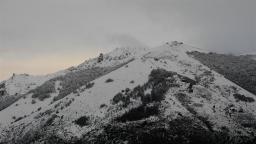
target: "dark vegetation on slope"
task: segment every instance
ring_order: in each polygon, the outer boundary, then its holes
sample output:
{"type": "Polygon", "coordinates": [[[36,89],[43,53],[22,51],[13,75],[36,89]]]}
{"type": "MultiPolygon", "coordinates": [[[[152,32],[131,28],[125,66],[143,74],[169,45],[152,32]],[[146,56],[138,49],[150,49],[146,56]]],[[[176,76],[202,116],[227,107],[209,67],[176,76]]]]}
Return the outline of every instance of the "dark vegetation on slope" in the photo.
{"type": "Polygon", "coordinates": [[[189,55],[191,55],[205,65],[223,75],[228,79],[232,81],[247,90],[256,95],[256,61],[246,56],[237,56],[221,54],[213,53],[203,53],[195,51],[193,52],[188,52],[189,55]]]}
{"type": "Polygon", "coordinates": [[[29,93],[33,93],[32,97],[34,98],[38,98],[39,100],[43,100],[50,97],[50,94],[55,92],[55,83],[60,80],[60,84],[61,88],[60,87],[58,96],[54,97],[54,101],[61,99],[69,94],[70,94],[75,91],[82,86],[86,85],[86,88],[91,88],[94,84],[89,82],[101,76],[111,72],[125,65],[131,61],[127,62],[113,67],[102,67],[104,68],[99,67],[95,67],[93,68],[76,71],[71,72],[63,76],[61,76],[51,79],[35,89],[30,91],[29,93]]]}
{"type": "MultiPolygon", "coordinates": [[[[110,143],[117,144],[121,143],[132,144],[154,144],[156,143],[167,144],[237,144],[254,143],[256,139],[244,136],[233,137],[227,133],[229,131],[224,129],[220,131],[216,131],[211,128],[211,123],[206,119],[208,118],[198,116],[196,111],[190,107],[191,100],[186,93],[186,91],[182,91],[185,93],[178,93],[175,96],[187,110],[191,112],[195,117],[187,117],[179,115],[177,119],[172,120],[162,117],[160,108],[162,100],[165,98],[165,94],[170,88],[179,86],[174,78],[177,77],[182,81],[194,84],[194,81],[190,79],[172,72],[170,72],[160,69],[151,71],[148,82],[142,86],[138,86],[132,90],[128,89],[128,88],[119,93],[115,100],[111,100],[113,104],[119,104],[123,107],[127,107],[131,103],[130,98],[141,99],[142,105],[131,109],[122,115],[118,116],[109,123],[105,123],[98,128],[94,129],[87,133],[81,138],[74,138],[67,140],[62,139],[55,134],[47,134],[48,130],[40,130],[39,134],[34,132],[26,138],[22,138],[18,143],[29,143],[41,141],[45,143],[62,143],[60,144],[69,143],[78,144],[82,143],[91,144],[101,144],[110,143]],[[159,119],[153,120],[155,121],[144,119],[154,115],[159,119]],[[148,88],[152,88],[151,93],[145,94],[145,93],[148,88]],[[155,94],[159,91],[158,95],[155,94]]],[[[83,116],[73,122],[83,127],[89,124],[89,117],[83,116]]],[[[42,128],[47,129],[53,124],[54,117],[50,117],[46,122],[47,127],[42,128]]],[[[51,111],[49,110],[39,115],[50,115],[51,111]]]]}
{"type": "Polygon", "coordinates": [[[233,95],[234,97],[237,101],[250,102],[254,102],[255,100],[251,97],[247,97],[241,94],[235,94],[233,95]]]}
{"type": "Polygon", "coordinates": [[[110,78],[108,79],[104,82],[109,83],[114,81],[114,80],[110,78]]]}
{"type": "Polygon", "coordinates": [[[30,91],[33,93],[32,98],[37,98],[42,101],[47,98],[49,98],[51,93],[55,92],[55,81],[56,81],[55,79],[51,79],[51,80],[45,82],[44,84],[33,90],[30,91]]]}
{"type": "Polygon", "coordinates": [[[158,105],[150,106],[141,105],[141,106],[131,109],[130,111],[117,118],[116,120],[119,122],[135,121],[147,118],[154,115],[158,115],[159,113],[158,105]]]}
{"type": "Polygon", "coordinates": [[[250,102],[254,102],[255,100],[251,97],[247,97],[241,94],[235,94],[233,95],[234,97],[237,101],[250,102]]]}
{"type": "Polygon", "coordinates": [[[243,127],[256,129],[256,120],[253,113],[239,113],[241,114],[237,115],[237,120],[243,127]]]}
{"type": "Polygon", "coordinates": [[[148,121],[136,122],[130,123],[126,123],[122,125],[118,124],[109,124],[104,126],[103,130],[99,135],[97,131],[85,135],[81,142],[88,144],[101,144],[110,143],[117,144],[121,143],[132,144],[189,144],[239,144],[252,143],[256,140],[248,137],[236,136],[238,137],[230,137],[226,131],[210,131],[201,126],[201,125],[197,120],[186,117],[180,117],[180,118],[173,120],[169,122],[163,120],[155,121],[156,122],[148,121]]]}
{"type": "Polygon", "coordinates": [[[129,89],[124,90],[113,97],[112,102],[112,104],[117,104],[122,101],[122,107],[126,107],[131,103],[131,99],[136,99],[140,98],[141,102],[142,100],[142,105],[139,106],[135,108],[133,108],[121,116],[115,119],[119,122],[134,121],[135,121],[147,118],[151,116],[159,114],[159,104],[165,97],[164,98],[165,93],[169,90],[170,87],[177,86],[173,77],[178,74],[173,72],[169,72],[165,70],[161,69],[156,69],[151,71],[148,82],[141,86],[140,85],[134,88],[132,91],[129,89]],[[151,93],[146,93],[144,92],[149,89],[151,89],[151,93]],[[149,107],[148,104],[152,104],[149,107]]]}
{"type": "Polygon", "coordinates": [[[94,83],[92,82],[90,82],[86,84],[85,87],[87,89],[89,89],[93,87],[94,85],[94,83]]]}
{"type": "Polygon", "coordinates": [[[0,83],[0,111],[1,111],[6,108],[12,104],[17,100],[18,100],[20,96],[16,95],[8,95],[7,91],[6,93],[5,82],[1,82],[3,83],[0,83]]]}
{"type": "MultiPolygon", "coordinates": [[[[176,83],[175,76],[179,77],[183,82],[188,83],[189,83],[189,85],[194,85],[196,82],[193,80],[187,77],[185,77],[174,72],[170,72],[163,69],[154,69],[149,76],[149,78],[148,82],[141,86],[140,85],[134,88],[132,91],[128,89],[121,92],[114,96],[112,100],[112,104],[116,104],[120,102],[122,102],[123,107],[127,107],[131,102],[131,98],[134,99],[141,98],[142,103],[145,105],[154,102],[159,102],[163,100],[164,98],[165,93],[172,87],[179,87],[179,84],[176,83]],[[145,93],[146,89],[147,91],[148,89],[152,89],[150,93],[145,93]]],[[[189,91],[190,86],[188,88],[189,91]]]]}
{"type": "Polygon", "coordinates": [[[6,93],[5,86],[5,82],[1,83],[0,84],[0,97],[4,96],[6,93]]]}
{"type": "Polygon", "coordinates": [[[40,131],[32,131],[26,134],[20,139],[16,141],[12,141],[11,143],[18,143],[27,144],[41,142],[49,144],[114,144],[119,144],[123,143],[128,144],[189,144],[251,144],[256,142],[255,139],[244,136],[231,137],[224,128],[222,131],[210,131],[202,126],[200,122],[195,119],[188,117],[182,117],[169,121],[164,120],[164,119],[156,121],[137,121],[129,123],[111,123],[104,125],[99,129],[95,129],[85,134],[80,138],[74,137],[68,140],[66,140],[60,137],[55,133],[49,129],[50,125],[41,129],[40,131]]]}
{"type": "Polygon", "coordinates": [[[169,122],[164,119],[160,116],[160,103],[164,98],[166,92],[172,87],[179,87],[174,77],[178,77],[182,82],[189,83],[186,93],[190,93],[193,85],[197,84],[197,82],[193,80],[175,73],[160,69],[157,69],[152,71],[149,77],[149,81],[142,86],[138,86],[131,90],[125,90],[117,94],[112,101],[114,105],[120,102],[124,108],[131,103],[130,98],[137,99],[135,98],[140,98],[142,102],[142,105],[131,109],[115,119],[115,120],[122,124],[114,123],[110,124],[105,127],[103,132],[93,141],[86,139],[86,143],[93,143],[100,144],[105,142],[114,143],[121,143],[125,142],[129,144],[134,144],[138,143],[143,144],[160,143],[167,144],[171,143],[178,144],[221,144],[250,143],[256,140],[243,136],[233,137],[227,133],[228,131],[224,129],[221,131],[215,131],[213,128],[213,124],[209,121],[207,117],[200,116],[192,106],[190,97],[184,93],[177,93],[175,96],[181,103],[193,116],[189,118],[180,115],[180,118],[173,120],[169,122]],[[151,116],[155,116],[159,118],[159,120],[155,122],[145,119],[151,116]],[[151,93],[145,94],[145,92],[148,88],[152,88],[151,93]],[[169,125],[166,127],[167,122],[169,125]]]}
{"type": "Polygon", "coordinates": [[[74,123],[80,126],[81,127],[85,126],[89,124],[89,117],[85,116],[83,116],[74,121],[74,123]]]}
{"type": "Polygon", "coordinates": [[[107,73],[112,71],[114,69],[110,68],[91,68],[93,69],[88,69],[77,72],[73,72],[68,74],[64,76],[59,79],[61,82],[60,84],[62,88],[61,88],[58,96],[56,97],[54,97],[54,101],[56,101],[63,98],[64,97],[73,92],[77,89],[84,85],[87,85],[87,88],[89,83],[90,87],[94,86],[92,85],[90,85],[89,82],[107,73]]]}
{"type": "Polygon", "coordinates": [[[193,80],[187,77],[178,74],[174,72],[167,71],[163,69],[153,69],[150,74],[148,82],[141,86],[137,86],[132,90],[128,89],[124,90],[113,97],[112,102],[112,104],[116,104],[120,102],[121,102],[122,106],[126,107],[131,103],[131,99],[139,99],[143,102],[142,103],[139,107],[133,108],[125,113],[119,117],[115,118],[119,122],[135,121],[144,119],[149,117],[158,115],[160,112],[159,108],[160,104],[161,101],[165,99],[165,95],[168,90],[172,87],[179,87],[179,85],[174,77],[178,77],[181,81],[189,84],[189,87],[187,89],[188,93],[192,88],[191,84],[192,85],[196,84],[197,83],[193,80]],[[145,92],[150,89],[150,94],[145,92]]]}
{"type": "Polygon", "coordinates": [[[16,96],[5,95],[7,96],[1,97],[0,98],[0,111],[1,111],[9,106],[14,103],[20,98],[16,96]]]}
{"type": "Polygon", "coordinates": [[[186,94],[182,93],[178,93],[176,94],[175,95],[175,96],[182,105],[183,106],[192,114],[194,115],[194,117],[201,121],[208,129],[209,131],[213,131],[213,124],[209,121],[207,117],[205,117],[198,115],[198,114],[194,109],[191,105],[190,107],[191,101],[190,96],[189,98],[186,94]]]}
{"type": "MultiPolygon", "coordinates": [[[[134,60],[132,59],[128,61],[122,64],[117,65],[113,67],[108,67],[102,68],[96,67],[78,71],[71,69],[71,72],[63,76],[60,76],[49,80],[44,83],[36,88],[28,92],[27,94],[32,93],[32,98],[37,98],[42,101],[45,99],[50,97],[50,94],[56,92],[55,87],[55,85],[57,81],[61,81],[61,87],[62,87],[59,92],[58,96],[54,97],[53,101],[57,101],[57,100],[61,99],[69,94],[76,91],[79,88],[84,85],[86,85],[86,88],[90,88],[93,87],[94,83],[89,82],[99,77],[117,69],[127,64],[132,61],[134,60]]],[[[24,96],[22,95],[16,95],[10,96],[6,94],[6,92],[1,90],[0,93],[3,95],[0,95],[0,111],[8,107],[12,104],[14,103],[22,97],[24,96]]],[[[0,84],[0,89],[4,87],[5,83],[4,82],[0,84]]]]}

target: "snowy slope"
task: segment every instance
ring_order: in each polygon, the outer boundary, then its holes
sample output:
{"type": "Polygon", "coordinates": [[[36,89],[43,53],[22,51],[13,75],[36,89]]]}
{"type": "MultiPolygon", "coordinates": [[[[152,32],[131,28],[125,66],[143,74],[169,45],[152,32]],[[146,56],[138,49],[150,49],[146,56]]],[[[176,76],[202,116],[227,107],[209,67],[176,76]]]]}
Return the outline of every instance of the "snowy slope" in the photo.
{"type": "MultiPolygon", "coordinates": [[[[90,132],[100,133],[105,125],[113,122],[115,118],[121,116],[133,108],[142,105],[142,97],[133,97],[129,98],[129,103],[127,107],[122,106],[123,101],[114,105],[113,98],[119,93],[124,93],[128,89],[132,92],[136,87],[149,83],[149,76],[154,69],[163,69],[166,71],[175,73],[173,77],[167,77],[166,80],[173,79],[177,87],[170,87],[166,93],[164,99],[159,102],[150,102],[145,106],[160,104],[161,116],[153,116],[133,122],[137,124],[143,121],[156,121],[163,119],[173,120],[180,116],[187,116],[192,117],[204,124],[212,131],[220,131],[224,127],[228,129],[230,134],[235,135],[251,136],[251,132],[255,132],[255,129],[248,127],[244,127],[238,119],[242,117],[249,117],[252,121],[256,120],[255,110],[256,106],[256,102],[247,102],[239,101],[233,97],[234,94],[246,95],[248,97],[255,98],[255,96],[237,85],[226,79],[221,75],[211,70],[185,53],[189,51],[198,51],[205,52],[204,50],[178,43],[165,44],[151,49],[120,48],[104,55],[104,61],[98,63],[97,58],[89,60],[76,67],[70,68],[69,71],[79,71],[83,69],[89,69],[93,67],[112,67],[124,63],[129,62],[121,67],[92,81],[93,86],[88,88],[84,85],[80,87],[74,92],[69,94],[64,98],[53,102],[53,97],[59,94],[60,82],[56,81],[55,86],[55,92],[51,94],[51,97],[42,101],[32,98],[32,94],[27,94],[25,98],[19,100],[7,108],[0,112],[0,141],[6,141],[10,143],[25,138],[26,134],[31,133],[37,133],[46,137],[50,135],[55,135],[60,138],[68,141],[74,139],[82,139],[88,135],[92,136],[90,132]],[[84,116],[88,117],[88,125],[80,127],[75,121],[84,116]],[[192,88],[193,91],[187,91],[192,82],[183,81],[184,78],[194,81],[192,88]],[[182,93],[188,101],[182,101],[178,95],[182,93]],[[212,128],[203,120],[207,119],[212,124],[212,128]],[[108,78],[113,81],[107,82],[108,78]],[[33,99],[37,103],[32,103],[33,99]],[[238,111],[243,109],[243,113],[238,111]]],[[[143,94],[151,93],[153,87],[147,86],[143,94]]],[[[125,125],[128,123],[121,123],[118,125],[125,125]]]]}
{"type": "Polygon", "coordinates": [[[4,109],[12,104],[19,99],[24,95],[29,92],[29,91],[34,89],[41,85],[48,80],[58,76],[64,75],[70,71],[68,70],[63,70],[58,72],[46,75],[37,76],[25,74],[13,74],[13,76],[7,80],[0,83],[0,112],[3,108],[4,109]]]}
{"type": "Polygon", "coordinates": [[[7,80],[2,82],[3,83],[5,83],[5,89],[8,95],[13,95],[17,94],[21,95],[26,93],[30,90],[35,88],[40,85],[46,81],[50,79],[58,76],[63,75],[68,72],[66,71],[68,70],[63,70],[52,74],[44,75],[40,75],[36,76],[27,74],[13,74],[13,76],[7,80]]]}
{"type": "MultiPolygon", "coordinates": [[[[48,80],[55,78],[59,76],[74,72],[81,71],[85,69],[96,67],[113,67],[131,60],[141,53],[147,49],[143,48],[137,49],[135,48],[118,48],[113,51],[104,55],[104,61],[103,61],[99,63],[97,62],[97,58],[86,61],[76,67],[72,67],[66,70],[56,73],[44,76],[31,76],[23,74],[24,75],[16,75],[11,78],[5,82],[6,86],[6,89],[9,95],[15,94],[16,93],[21,94],[25,94],[31,90],[42,84],[48,80]]],[[[32,101],[33,99],[31,94],[29,93],[22,99],[14,103],[9,107],[0,113],[5,117],[1,119],[2,124],[6,124],[10,123],[14,121],[13,117],[20,118],[29,115],[33,112],[37,111],[38,108],[43,108],[52,103],[53,99],[54,96],[58,95],[58,81],[54,84],[56,85],[55,91],[56,89],[56,93],[51,94],[51,98],[44,101],[43,102],[39,100],[35,99],[36,103],[37,104],[33,104],[32,101]]]]}
{"type": "Polygon", "coordinates": [[[104,55],[104,61],[98,63],[98,58],[96,58],[88,60],[81,64],[76,67],[71,67],[65,70],[59,71],[55,73],[46,75],[39,76],[35,76],[26,74],[15,74],[9,79],[0,83],[0,85],[2,85],[5,87],[0,87],[0,105],[1,103],[5,103],[8,105],[25,94],[41,85],[50,80],[55,78],[60,77],[73,72],[81,71],[92,68],[103,67],[103,68],[108,67],[114,67],[124,63],[130,61],[136,57],[138,55],[146,51],[146,48],[132,48],[126,47],[128,48],[117,48],[113,51],[104,55]]]}
{"type": "Polygon", "coordinates": [[[145,48],[137,48],[129,47],[125,47],[123,48],[117,48],[112,51],[108,53],[103,56],[104,61],[97,63],[98,58],[91,59],[87,60],[83,63],[77,66],[75,69],[84,69],[94,67],[105,67],[117,65],[128,61],[144,53],[149,49],[145,48]]]}

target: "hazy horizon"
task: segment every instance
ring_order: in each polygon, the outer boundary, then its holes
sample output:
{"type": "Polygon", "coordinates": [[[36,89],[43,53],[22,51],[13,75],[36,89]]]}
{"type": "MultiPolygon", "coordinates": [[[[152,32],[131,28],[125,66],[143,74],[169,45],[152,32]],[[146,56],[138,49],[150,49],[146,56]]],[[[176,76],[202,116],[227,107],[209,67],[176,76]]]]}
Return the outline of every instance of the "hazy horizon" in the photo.
{"type": "Polygon", "coordinates": [[[71,1],[67,0],[46,0],[42,1],[32,0],[0,0],[0,81],[8,78],[14,73],[45,74],[50,73],[76,65],[91,57],[97,56],[101,52],[106,52],[111,50],[118,46],[156,46],[167,41],[177,40],[197,47],[210,49],[215,52],[239,54],[256,52],[256,8],[255,10],[256,1],[252,0],[195,0],[191,1],[181,0],[132,0],[128,1],[120,0],[75,0],[71,1]]]}

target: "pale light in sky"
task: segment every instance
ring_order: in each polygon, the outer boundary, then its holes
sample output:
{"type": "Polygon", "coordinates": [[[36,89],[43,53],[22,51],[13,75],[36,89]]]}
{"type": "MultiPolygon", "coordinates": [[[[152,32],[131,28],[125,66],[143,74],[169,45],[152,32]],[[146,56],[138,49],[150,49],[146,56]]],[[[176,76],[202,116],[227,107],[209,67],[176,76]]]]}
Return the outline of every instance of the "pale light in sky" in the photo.
{"type": "Polygon", "coordinates": [[[0,0],[0,80],[10,77],[12,73],[44,74],[54,72],[81,63],[86,59],[96,56],[101,52],[105,52],[109,51],[117,46],[156,46],[167,41],[178,40],[198,47],[210,49],[217,52],[235,53],[236,54],[256,51],[256,14],[256,0],[0,0]]]}
{"type": "Polygon", "coordinates": [[[5,60],[0,59],[0,65],[1,69],[0,78],[7,78],[11,76],[11,72],[14,72],[19,74],[24,73],[42,74],[46,74],[55,72],[58,70],[62,70],[72,66],[77,65],[83,62],[85,59],[97,54],[97,52],[94,52],[90,51],[90,53],[69,53],[71,54],[66,53],[62,53],[56,54],[56,53],[44,55],[40,55],[36,56],[32,59],[30,57],[21,59],[17,61],[18,60],[14,58],[12,59],[8,59],[8,62],[3,61],[5,60]]]}

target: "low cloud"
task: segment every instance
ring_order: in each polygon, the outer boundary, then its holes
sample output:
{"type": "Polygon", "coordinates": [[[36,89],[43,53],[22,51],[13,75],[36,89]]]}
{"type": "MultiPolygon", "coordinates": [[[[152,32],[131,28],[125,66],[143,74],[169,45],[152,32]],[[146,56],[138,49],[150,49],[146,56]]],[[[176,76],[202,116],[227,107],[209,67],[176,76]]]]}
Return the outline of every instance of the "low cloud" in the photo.
{"type": "MultiPolygon", "coordinates": [[[[43,54],[47,60],[47,55],[56,54],[65,56],[68,60],[74,55],[66,55],[64,54],[73,52],[85,54],[90,53],[90,57],[96,56],[100,52],[106,52],[118,46],[143,47],[148,46],[152,47],[157,46],[167,41],[177,40],[197,47],[209,49],[216,52],[239,54],[254,52],[256,51],[256,17],[255,0],[152,0],[68,0],[44,0],[40,1],[30,0],[0,0],[0,56],[5,66],[5,71],[9,71],[10,74],[22,70],[22,63],[15,69],[7,64],[11,61],[20,61],[25,60],[30,61],[43,54]]],[[[2,74],[2,67],[0,67],[0,80],[6,74],[2,74]]],[[[81,55],[80,59],[87,59],[87,56],[81,55]]],[[[55,70],[61,69],[56,66],[55,70]]],[[[55,62],[59,61],[56,57],[55,62]]]]}
{"type": "Polygon", "coordinates": [[[120,47],[148,47],[148,46],[140,41],[134,37],[130,35],[126,34],[114,34],[116,35],[112,35],[109,39],[109,42],[114,45],[120,47]]]}

